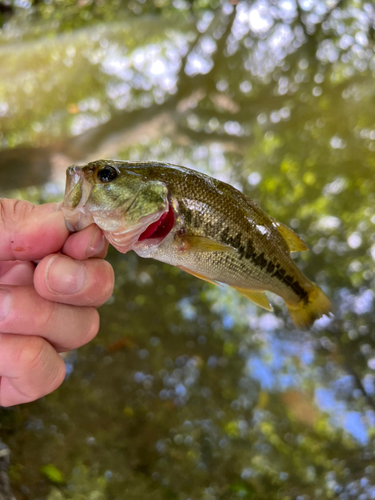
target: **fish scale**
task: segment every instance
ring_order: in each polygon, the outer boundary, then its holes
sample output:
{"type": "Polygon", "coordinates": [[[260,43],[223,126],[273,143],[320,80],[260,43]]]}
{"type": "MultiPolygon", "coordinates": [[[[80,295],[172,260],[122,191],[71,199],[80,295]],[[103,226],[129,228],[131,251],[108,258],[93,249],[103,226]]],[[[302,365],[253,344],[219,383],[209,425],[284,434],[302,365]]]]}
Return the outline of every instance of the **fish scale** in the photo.
{"type": "MultiPolygon", "coordinates": [[[[299,270],[290,257],[287,245],[280,234],[273,226],[272,220],[264,214],[258,206],[232,187],[218,181],[198,175],[189,171],[180,176],[180,170],[174,170],[169,179],[159,176],[157,168],[149,170],[149,178],[155,180],[163,178],[169,190],[171,198],[177,198],[184,225],[188,234],[195,236],[207,236],[225,244],[234,240],[241,234],[244,247],[250,238],[255,250],[255,256],[264,254],[265,262],[274,262],[274,255],[277,250],[280,265],[287,275],[293,275],[300,282],[306,296],[311,287],[310,283],[299,270]],[[257,225],[269,229],[268,238],[255,229],[257,225]],[[229,233],[223,238],[224,230],[229,233]],[[207,210],[201,210],[204,205],[207,210]],[[220,226],[218,231],[218,221],[220,226]]],[[[153,257],[177,266],[182,266],[208,277],[215,281],[220,281],[230,285],[258,290],[266,289],[278,293],[280,286],[284,287],[290,301],[298,302],[302,298],[278,278],[243,256],[238,251],[233,255],[223,256],[223,252],[211,252],[204,255],[200,252],[180,252],[178,243],[174,245],[168,238],[164,245],[160,245],[153,257]]],[[[144,167],[138,170],[142,172],[144,167]]]]}
{"type": "Polygon", "coordinates": [[[67,172],[67,185],[63,209],[68,226],[74,230],[79,230],[94,222],[102,228],[107,238],[121,253],[133,249],[138,255],[159,260],[178,267],[206,281],[228,284],[265,309],[271,309],[264,291],[274,292],[284,299],[295,324],[302,328],[310,326],[314,320],[331,311],[331,305],[324,293],[299,270],[290,255],[291,251],[307,250],[306,246],[293,231],[266,214],[255,202],[230,185],[190,169],[166,163],[152,162],[130,162],[114,160],[99,160],[84,167],[70,167],[67,172]]]}

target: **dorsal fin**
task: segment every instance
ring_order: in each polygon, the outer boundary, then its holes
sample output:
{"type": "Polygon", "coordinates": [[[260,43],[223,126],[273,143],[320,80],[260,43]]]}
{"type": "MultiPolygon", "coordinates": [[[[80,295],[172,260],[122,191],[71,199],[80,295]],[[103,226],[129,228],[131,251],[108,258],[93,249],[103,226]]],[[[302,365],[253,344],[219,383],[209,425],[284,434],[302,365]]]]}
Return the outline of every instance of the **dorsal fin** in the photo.
{"type": "Polygon", "coordinates": [[[281,235],[284,239],[288,246],[290,252],[305,251],[309,250],[307,246],[297,234],[285,225],[279,222],[275,222],[276,228],[281,235]]]}

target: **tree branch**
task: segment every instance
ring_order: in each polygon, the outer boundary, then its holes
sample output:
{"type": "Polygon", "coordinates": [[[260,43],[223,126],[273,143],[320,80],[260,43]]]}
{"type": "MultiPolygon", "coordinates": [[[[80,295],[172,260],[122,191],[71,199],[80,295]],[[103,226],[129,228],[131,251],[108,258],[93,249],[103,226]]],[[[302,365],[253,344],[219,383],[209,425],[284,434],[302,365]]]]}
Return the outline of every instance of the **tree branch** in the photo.
{"type": "Polygon", "coordinates": [[[364,386],[363,386],[361,378],[359,376],[352,366],[351,366],[347,364],[346,363],[345,368],[349,374],[353,377],[355,384],[362,394],[366,400],[369,406],[371,406],[375,411],[375,402],[373,398],[368,394],[364,386]]]}

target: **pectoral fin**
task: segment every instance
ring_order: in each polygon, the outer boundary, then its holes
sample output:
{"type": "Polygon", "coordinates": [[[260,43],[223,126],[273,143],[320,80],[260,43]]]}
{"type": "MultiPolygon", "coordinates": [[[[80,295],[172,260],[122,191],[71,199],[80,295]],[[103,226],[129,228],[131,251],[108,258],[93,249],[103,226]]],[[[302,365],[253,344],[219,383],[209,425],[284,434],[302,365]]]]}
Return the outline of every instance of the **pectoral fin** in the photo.
{"type": "Polygon", "coordinates": [[[206,276],[196,273],[182,266],[178,266],[179,268],[180,269],[200,279],[212,284],[216,285],[221,286],[217,281],[212,280],[206,276]]]}
{"type": "Polygon", "coordinates": [[[276,228],[282,236],[287,244],[290,252],[307,251],[308,247],[296,233],[282,223],[276,222],[276,228]]]}
{"type": "Polygon", "coordinates": [[[183,243],[183,250],[189,251],[189,250],[197,252],[237,252],[234,248],[225,244],[218,242],[204,236],[200,236],[186,235],[179,235],[179,237],[183,243]]]}
{"type": "Polygon", "coordinates": [[[245,288],[233,287],[235,289],[242,295],[246,297],[248,299],[264,309],[269,311],[273,311],[273,309],[268,300],[264,292],[262,292],[251,290],[245,288]]]}

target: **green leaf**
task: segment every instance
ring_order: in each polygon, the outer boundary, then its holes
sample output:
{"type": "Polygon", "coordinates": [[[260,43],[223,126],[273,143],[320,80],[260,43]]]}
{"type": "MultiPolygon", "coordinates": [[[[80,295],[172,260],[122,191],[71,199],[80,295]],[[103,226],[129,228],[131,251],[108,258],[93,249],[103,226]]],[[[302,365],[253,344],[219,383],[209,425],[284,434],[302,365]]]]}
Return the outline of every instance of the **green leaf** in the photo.
{"type": "Polygon", "coordinates": [[[41,467],[41,473],[50,481],[56,484],[60,484],[64,483],[64,478],[62,473],[55,465],[51,464],[44,465],[46,466],[41,467]]]}

